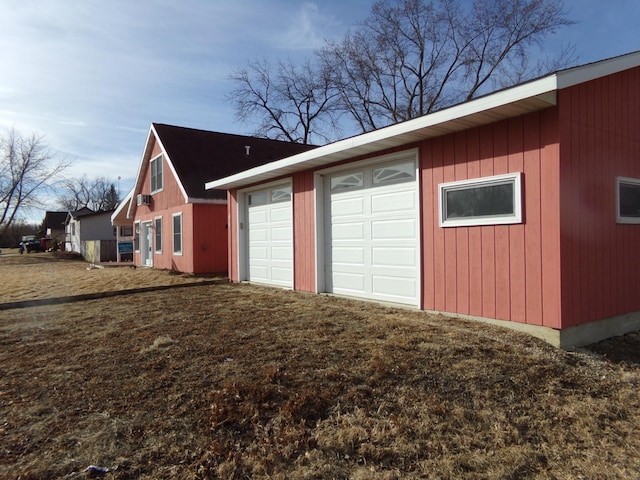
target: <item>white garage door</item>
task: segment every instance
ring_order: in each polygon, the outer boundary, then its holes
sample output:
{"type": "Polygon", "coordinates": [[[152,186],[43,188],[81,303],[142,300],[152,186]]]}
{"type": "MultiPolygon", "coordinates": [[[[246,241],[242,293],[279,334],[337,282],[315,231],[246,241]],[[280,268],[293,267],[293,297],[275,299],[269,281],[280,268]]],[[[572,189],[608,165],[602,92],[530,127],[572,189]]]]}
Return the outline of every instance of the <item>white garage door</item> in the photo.
{"type": "Polygon", "coordinates": [[[252,282],[262,283],[293,288],[293,239],[291,185],[283,185],[247,194],[247,212],[248,280],[252,282]]]}
{"type": "Polygon", "coordinates": [[[371,299],[414,305],[419,305],[419,240],[418,197],[415,160],[405,160],[399,162],[347,171],[331,175],[325,184],[326,192],[326,285],[329,292],[371,299]]]}

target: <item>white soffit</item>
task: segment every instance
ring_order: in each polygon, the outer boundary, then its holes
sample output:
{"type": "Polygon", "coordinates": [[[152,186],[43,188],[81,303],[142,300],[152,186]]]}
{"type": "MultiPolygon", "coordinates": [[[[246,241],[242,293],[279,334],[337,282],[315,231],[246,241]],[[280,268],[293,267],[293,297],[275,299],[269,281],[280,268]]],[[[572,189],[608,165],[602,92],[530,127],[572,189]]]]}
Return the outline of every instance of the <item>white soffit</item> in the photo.
{"type": "Polygon", "coordinates": [[[610,59],[569,69],[529,82],[494,93],[430,114],[377,130],[338,141],[318,148],[204,184],[206,189],[232,189],[290,174],[298,171],[325,166],[338,161],[365,155],[486,124],[540,110],[556,105],[558,90],[631,68],[640,65],[640,51],[610,59]]]}

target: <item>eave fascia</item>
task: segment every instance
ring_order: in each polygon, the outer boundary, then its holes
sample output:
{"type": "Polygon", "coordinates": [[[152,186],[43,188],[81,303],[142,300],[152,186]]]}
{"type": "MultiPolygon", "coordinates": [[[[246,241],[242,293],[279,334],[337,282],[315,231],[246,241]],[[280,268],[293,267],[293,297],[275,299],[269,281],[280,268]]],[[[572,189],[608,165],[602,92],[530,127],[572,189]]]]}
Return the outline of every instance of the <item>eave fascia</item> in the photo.
{"type": "Polygon", "coordinates": [[[543,78],[516,86],[404,122],[342,140],[233,175],[205,183],[205,189],[234,189],[254,183],[259,183],[275,177],[289,175],[297,171],[322,167],[343,160],[363,155],[368,155],[450,133],[467,129],[551,107],[557,105],[557,75],[553,74],[543,78]]]}

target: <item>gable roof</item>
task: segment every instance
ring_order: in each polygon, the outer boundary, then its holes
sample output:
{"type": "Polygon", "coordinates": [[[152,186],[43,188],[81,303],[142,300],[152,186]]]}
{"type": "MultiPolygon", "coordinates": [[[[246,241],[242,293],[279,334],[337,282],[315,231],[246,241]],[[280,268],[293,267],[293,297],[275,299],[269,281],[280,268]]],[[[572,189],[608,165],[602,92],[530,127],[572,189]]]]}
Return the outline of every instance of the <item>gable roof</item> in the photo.
{"type": "Polygon", "coordinates": [[[277,177],[290,175],[295,172],[312,168],[319,168],[336,162],[393,148],[498,121],[557,105],[557,92],[562,89],[632,68],[640,66],[640,50],[625,55],[564,70],[413,119],[339,141],[265,165],[217,180],[213,178],[205,184],[207,189],[227,189],[238,188],[277,177]]]}
{"type": "MultiPolygon", "coordinates": [[[[226,200],[226,191],[211,189],[207,190],[204,186],[205,181],[224,177],[315,148],[314,146],[247,136],[215,132],[157,123],[152,123],[134,187],[133,196],[140,192],[144,179],[144,173],[151,158],[154,137],[158,142],[170,169],[179,183],[185,202],[194,202],[212,200],[226,200]]],[[[131,216],[135,207],[135,202],[130,202],[128,216],[131,216]]]]}

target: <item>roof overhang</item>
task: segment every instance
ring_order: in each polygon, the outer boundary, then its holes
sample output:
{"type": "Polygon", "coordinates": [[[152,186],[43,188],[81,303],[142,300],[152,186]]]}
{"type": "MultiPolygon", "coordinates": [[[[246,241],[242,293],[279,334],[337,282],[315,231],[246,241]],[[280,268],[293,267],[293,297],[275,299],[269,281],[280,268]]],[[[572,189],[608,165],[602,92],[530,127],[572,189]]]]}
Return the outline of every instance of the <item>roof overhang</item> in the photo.
{"type": "Polygon", "coordinates": [[[545,109],[556,105],[558,90],[640,65],[640,51],[621,56],[565,70],[420,117],[404,122],[342,140],[293,156],[204,184],[206,189],[233,189],[292,174],[299,171],[319,168],[337,162],[400,147],[428,139],[545,109]]]}
{"type": "Polygon", "coordinates": [[[132,224],[132,218],[127,215],[128,211],[131,200],[133,196],[133,188],[121,202],[112,214],[111,217],[111,224],[114,226],[126,226],[132,224]]]}
{"type": "Polygon", "coordinates": [[[527,113],[547,108],[556,104],[556,77],[552,76],[467,102],[430,114],[377,130],[338,141],[312,150],[205,184],[205,189],[232,189],[278,177],[290,175],[298,171],[317,168],[347,159],[371,154],[455,132],[460,131],[527,113]]]}

